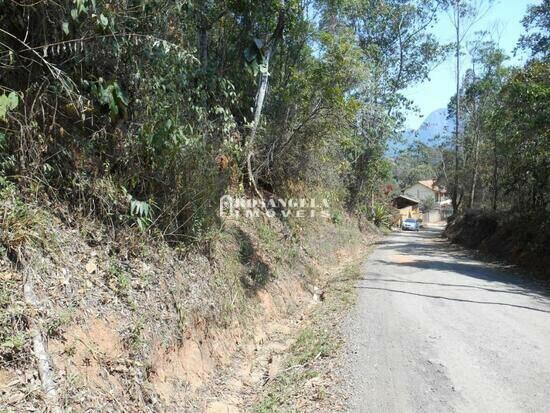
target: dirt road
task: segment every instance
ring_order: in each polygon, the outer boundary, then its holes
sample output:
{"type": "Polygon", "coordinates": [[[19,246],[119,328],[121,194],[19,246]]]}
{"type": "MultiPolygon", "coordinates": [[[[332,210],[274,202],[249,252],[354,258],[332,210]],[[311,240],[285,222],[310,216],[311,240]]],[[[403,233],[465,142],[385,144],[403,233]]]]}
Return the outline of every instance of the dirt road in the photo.
{"type": "Polygon", "coordinates": [[[441,239],[437,230],[428,229],[417,233],[396,233],[384,239],[365,264],[363,276],[358,285],[358,303],[344,326],[347,343],[346,353],[351,395],[350,412],[550,412],[550,300],[542,288],[501,267],[472,259],[471,255],[441,239]]]}

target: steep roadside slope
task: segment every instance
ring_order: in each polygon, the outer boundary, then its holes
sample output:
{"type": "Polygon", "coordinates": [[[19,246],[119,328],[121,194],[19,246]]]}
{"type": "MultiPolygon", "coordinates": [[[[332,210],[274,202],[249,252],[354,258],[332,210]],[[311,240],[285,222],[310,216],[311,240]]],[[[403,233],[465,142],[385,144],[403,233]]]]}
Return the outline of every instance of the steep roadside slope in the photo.
{"type": "Polygon", "coordinates": [[[330,222],[309,222],[290,227],[277,220],[230,221],[212,238],[191,249],[176,249],[133,230],[117,231],[85,219],[75,220],[66,210],[52,211],[30,204],[20,203],[15,196],[3,198],[2,238],[0,308],[0,405],[5,412],[38,409],[85,411],[223,411],[248,408],[267,379],[276,375],[285,353],[320,301],[331,278],[341,274],[331,271],[368,246],[373,236],[360,233],[355,222],[349,218],[337,225],[330,222]]]}

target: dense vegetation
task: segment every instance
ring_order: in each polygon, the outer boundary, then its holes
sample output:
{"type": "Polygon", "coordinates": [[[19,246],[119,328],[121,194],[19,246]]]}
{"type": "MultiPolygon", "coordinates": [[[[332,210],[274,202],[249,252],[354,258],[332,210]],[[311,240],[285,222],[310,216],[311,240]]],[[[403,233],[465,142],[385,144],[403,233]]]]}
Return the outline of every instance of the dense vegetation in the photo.
{"type": "Polygon", "coordinates": [[[19,191],[23,198],[62,203],[78,214],[93,216],[113,226],[135,226],[176,242],[203,239],[217,222],[218,199],[223,193],[274,194],[281,197],[323,195],[334,206],[374,216],[398,187],[422,178],[435,177],[450,190],[456,212],[469,207],[547,211],[549,197],[548,74],[548,1],[531,7],[523,21],[526,30],[518,44],[518,52],[531,54],[524,67],[508,67],[503,51],[482,32],[466,42],[460,34],[455,45],[439,45],[429,31],[438,16],[466,19],[476,12],[472,2],[440,1],[361,0],[171,1],[150,0],[119,2],[85,0],[24,2],[0,1],[0,185],[19,191]],[[426,79],[431,68],[451,51],[470,54],[472,63],[458,83],[460,93],[449,101],[449,115],[459,117],[459,132],[443,136],[435,146],[415,145],[392,166],[385,154],[387,141],[399,137],[405,113],[412,105],[403,95],[404,88],[426,79]]]}
{"type": "MultiPolygon", "coordinates": [[[[430,70],[454,49],[459,57],[465,45],[441,45],[430,32],[437,18],[470,14],[469,1],[449,0],[0,0],[0,377],[10,388],[0,393],[0,404],[17,411],[46,410],[169,411],[204,411],[205,402],[220,398],[222,385],[236,391],[234,371],[222,372],[232,353],[242,351],[239,361],[263,360],[253,371],[243,368],[244,398],[252,397],[249,379],[254,374],[257,388],[263,388],[273,353],[259,354],[259,345],[272,339],[257,335],[257,326],[283,342],[282,330],[265,326],[274,314],[297,318],[291,324],[300,326],[313,300],[325,300],[323,286],[332,286],[324,307],[332,324],[304,330],[293,349],[292,364],[275,384],[309,379],[311,365],[332,351],[326,329],[334,329],[335,309],[349,301],[357,271],[346,269],[363,256],[377,229],[345,211],[383,226],[390,226],[389,200],[404,184],[434,177],[451,192],[457,213],[468,207],[535,211],[530,231],[538,231],[541,213],[549,230],[548,41],[549,1],[531,8],[519,46],[531,54],[524,68],[510,68],[498,46],[482,37],[467,48],[475,65],[466,72],[448,109],[458,115],[460,127],[454,136],[443,136],[436,146],[417,145],[395,161],[387,157],[387,142],[400,138],[406,113],[414,106],[403,94],[409,86],[427,80],[430,70]],[[299,226],[290,220],[222,221],[218,215],[219,198],[226,193],[249,197],[324,198],[329,202],[332,219],[299,226]],[[204,384],[195,393],[190,377],[204,384]],[[37,370],[43,392],[37,391],[37,370]],[[97,380],[83,380],[91,372],[97,380]]],[[[548,253],[547,230],[536,237],[515,222],[510,228],[530,250],[520,254],[514,244],[507,245],[520,263],[548,253]]],[[[464,226],[487,229],[475,246],[492,243],[508,234],[492,222],[472,216],[464,226]]],[[[270,394],[260,408],[288,404],[301,394],[270,394]]],[[[317,385],[315,395],[329,392],[317,385]]],[[[457,238],[470,234],[456,229],[457,238]]]]}
{"type": "Polygon", "coordinates": [[[285,0],[240,1],[141,0],[116,2],[100,0],[48,1],[4,0],[0,2],[0,185],[16,187],[24,197],[63,203],[79,214],[91,215],[112,225],[134,225],[160,234],[166,239],[177,241],[199,239],[215,224],[219,196],[228,191],[271,192],[283,197],[322,194],[334,205],[359,210],[386,196],[380,188],[391,172],[384,154],[386,143],[399,130],[408,102],[401,93],[405,87],[426,78],[431,66],[445,51],[427,31],[436,18],[440,2],[424,0],[408,1],[349,0],[345,1],[285,0]]]}
{"type": "MultiPolygon", "coordinates": [[[[528,58],[523,67],[514,67],[506,64],[508,57],[491,38],[490,33],[476,33],[460,50],[461,54],[467,52],[471,59],[471,67],[467,67],[459,84],[459,95],[452,98],[448,106],[448,112],[454,119],[458,107],[459,123],[458,133],[453,129],[443,136],[433,145],[415,144],[405,156],[400,157],[396,172],[401,182],[409,182],[421,176],[435,176],[450,190],[457,212],[469,208],[478,208],[495,211],[514,211],[524,215],[536,215],[540,225],[542,219],[547,222],[550,215],[550,130],[548,123],[550,95],[550,68],[548,49],[550,2],[543,1],[529,7],[528,13],[522,20],[526,33],[520,37],[515,53],[528,58]]],[[[473,11],[467,8],[468,2],[463,2],[462,14],[466,16],[473,11]]]]}

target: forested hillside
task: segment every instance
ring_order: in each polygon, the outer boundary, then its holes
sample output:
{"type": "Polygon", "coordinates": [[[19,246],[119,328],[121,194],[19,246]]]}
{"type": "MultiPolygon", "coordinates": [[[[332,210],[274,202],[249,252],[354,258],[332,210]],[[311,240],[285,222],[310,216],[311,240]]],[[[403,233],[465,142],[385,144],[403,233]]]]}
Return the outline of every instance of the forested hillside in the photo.
{"type": "MultiPolygon", "coordinates": [[[[443,5],[436,1],[204,1],[0,0],[0,270],[3,280],[0,298],[0,360],[1,406],[16,412],[24,409],[138,411],[214,411],[227,396],[233,405],[252,407],[268,373],[289,347],[288,340],[305,319],[310,301],[318,302],[326,285],[355,279],[344,272],[377,232],[363,218],[387,223],[388,182],[391,178],[390,162],[384,157],[387,141],[398,134],[408,102],[401,93],[407,86],[423,80],[445,51],[427,31],[443,5]],[[322,220],[224,220],[217,212],[223,194],[253,198],[311,198],[327,200],[331,213],[322,220]],[[234,367],[235,358],[249,360],[248,366],[234,367]],[[351,213],[361,217],[363,235],[351,213]]],[[[294,350],[304,366],[317,355],[316,347],[331,348],[321,330],[311,330],[294,350]]],[[[331,302],[348,292],[342,287],[331,302]]]]}
{"type": "Polygon", "coordinates": [[[214,224],[218,198],[227,188],[254,187],[284,196],[324,191],[338,204],[353,206],[373,197],[389,169],[383,157],[386,142],[401,122],[401,110],[408,104],[400,93],[406,86],[425,78],[432,63],[439,58],[440,48],[426,30],[436,17],[437,1],[396,2],[250,1],[143,1],[131,2],[83,1],[21,3],[8,0],[1,4],[2,167],[3,184],[65,202],[81,214],[91,214],[114,225],[137,225],[150,228],[175,241],[197,239],[214,224]]]}
{"type": "MultiPolygon", "coordinates": [[[[486,249],[523,264],[531,264],[544,272],[545,265],[532,259],[539,256],[548,256],[547,248],[550,232],[550,130],[549,126],[550,74],[548,43],[550,3],[543,1],[529,7],[527,15],[522,20],[524,31],[515,50],[516,55],[526,56],[526,64],[517,68],[507,63],[509,58],[487,32],[476,33],[457,50],[471,58],[471,65],[464,68],[458,83],[459,93],[452,98],[448,105],[449,121],[455,123],[432,142],[416,142],[396,158],[394,170],[399,183],[405,186],[425,176],[436,176],[439,182],[449,190],[457,216],[466,209],[475,209],[484,216],[461,222],[450,233],[453,237],[477,248],[486,239],[486,249]],[[492,223],[492,229],[478,227],[478,220],[492,223]],[[463,236],[456,234],[463,230],[463,236]],[[467,235],[473,231],[475,236],[467,235]]],[[[461,19],[475,18],[477,10],[471,4],[463,3],[461,19]]]]}
{"type": "MultiPolygon", "coordinates": [[[[476,66],[463,72],[458,94],[449,104],[449,114],[459,113],[458,130],[432,146],[421,145],[392,159],[386,157],[388,142],[401,136],[407,111],[415,106],[404,95],[405,89],[427,79],[432,68],[455,51],[459,56],[467,46],[440,44],[430,30],[439,17],[469,14],[468,2],[433,0],[59,0],[0,0],[0,278],[0,383],[10,390],[0,392],[1,410],[21,411],[27,409],[137,411],[203,411],[227,391],[236,405],[250,407],[268,380],[264,376],[278,355],[290,347],[282,337],[307,318],[310,301],[320,302],[325,287],[354,279],[346,273],[379,231],[373,226],[390,226],[391,197],[416,179],[436,179],[451,192],[456,214],[469,207],[532,212],[547,234],[549,222],[548,1],[530,9],[519,48],[531,54],[525,67],[511,68],[497,45],[481,38],[467,47],[476,66]],[[223,194],[258,199],[324,199],[330,207],[329,215],[317,220],[272,219],[224,220],[218,212],[223,194]],[[235,384],[235,356],[250,361],[235,384]]],[[[331,352],[316,330],[296,346],[302,368],[331,352]]],[[[338,308],[349,302],[351,293],[342,286],[343,298],[330,297],[338,308]]],[[[274,409],[283,401],[277,396],[267,404],[274,409]]]]}

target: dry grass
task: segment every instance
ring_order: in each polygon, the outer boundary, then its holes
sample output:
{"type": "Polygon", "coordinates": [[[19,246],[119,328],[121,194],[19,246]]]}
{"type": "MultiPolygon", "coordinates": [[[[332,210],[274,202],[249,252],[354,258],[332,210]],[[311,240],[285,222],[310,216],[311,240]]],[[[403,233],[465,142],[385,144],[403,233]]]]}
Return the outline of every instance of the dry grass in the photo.
{"type": "MultiPolygon", "coordinates": [[[[62,370],[55,372],[63,407],[78,410],[98,408],[99,404],[111,411],[153,411],[161,406],[177,411],[178,406],[186,406],[187,411],[198,411],[204,407],[200,400],[221,396],[228,388],[224,385],[212,387],[211,382],[236,372],[232,366],[235,357],[245,356],[252,361],[251,368],[239,381],[254,380],[255,385],[261,382],[267,363],[257,361],[266,354],[260,332],[285,326],[285,333],[267,331],[267,338],[274,334],[285,343],[294,333],[294,323],[309,306],[311,287],[329,285],[324,271],[329,263],[346,258],[344,252],[359,241],[357,228],[345,222],[337,225],[312,222],[289,226],[278,221],[234,222],[210,238],[205,249],[202,243],[195,249],[175,248],[134,229],[113,232],[109,224],[75,216],[63,222],[31,203],[22,203],[13,188],[3,188],[0,243],[5,246],[1,257],[14,276],[0,288],[0,338],[3,344],[0,366],[9,375],[21,370],[30,378],[12,385],[10,392],[19,396],[10,401],[0,394],[0,401],[16,410],[43,408],[28,342],[26,317],[36,317],[62,370]],[[120,344],[117,358],[127,361],[122,364],[105,355],[93,332],[94,320],[101,320],[120,344]],[[35,286],[41,305],[30,314],[20,298],[25,270],[30,270],[37,277],[35,286]],[[89,383],[90,370],[94,372],[98,385],[89,383]],[[249,347],[256,342],[257,352],[249,347]],[[18,260],[20,268],[15,268],[13,262],[18,260]],[[183,365],[181,372],[174,366],[183,365]]],[[[295,351],[298,364],[317,363],[334,352],[332,336],[318,337],[311,331],[301,334],[295,351]]],[[[242,401],[250,398],[233,389],[235,398],[242,401]]],[[[72,215],[58,206],[58,212],[65,218],[72,215]]],[[[9,270],[0,267],[0,277],[9,270]]]]}
{"type": "Polygon", "coordinates": [[[252,409],[258,413],[286,411],[314,412],[323,411],[342,411],[346,408],[343,403],[343,399],[336,391],[334,372],[335,364],[342,342],[339,332],[339,323],[342,316],[353,302],[355,297],[353,286],[360,273],[358,263],[349,263],[340,271],[334,274],[326,299],[315,310],[306,326],[299,331],[296,340],[289,350],[285,362],[285,366],[281,371],[262,391],[261,396],[252,409]]]}
{"type": "Polygon", "coordinates": [[[29,243],[41,243],[45,237],[46,218],[44,214],[32,209],[18,198],[16,189],[14,185],[9,185],[0,190],[0,244],[9,255],[16,256],[23,246],[29,243]]]}

